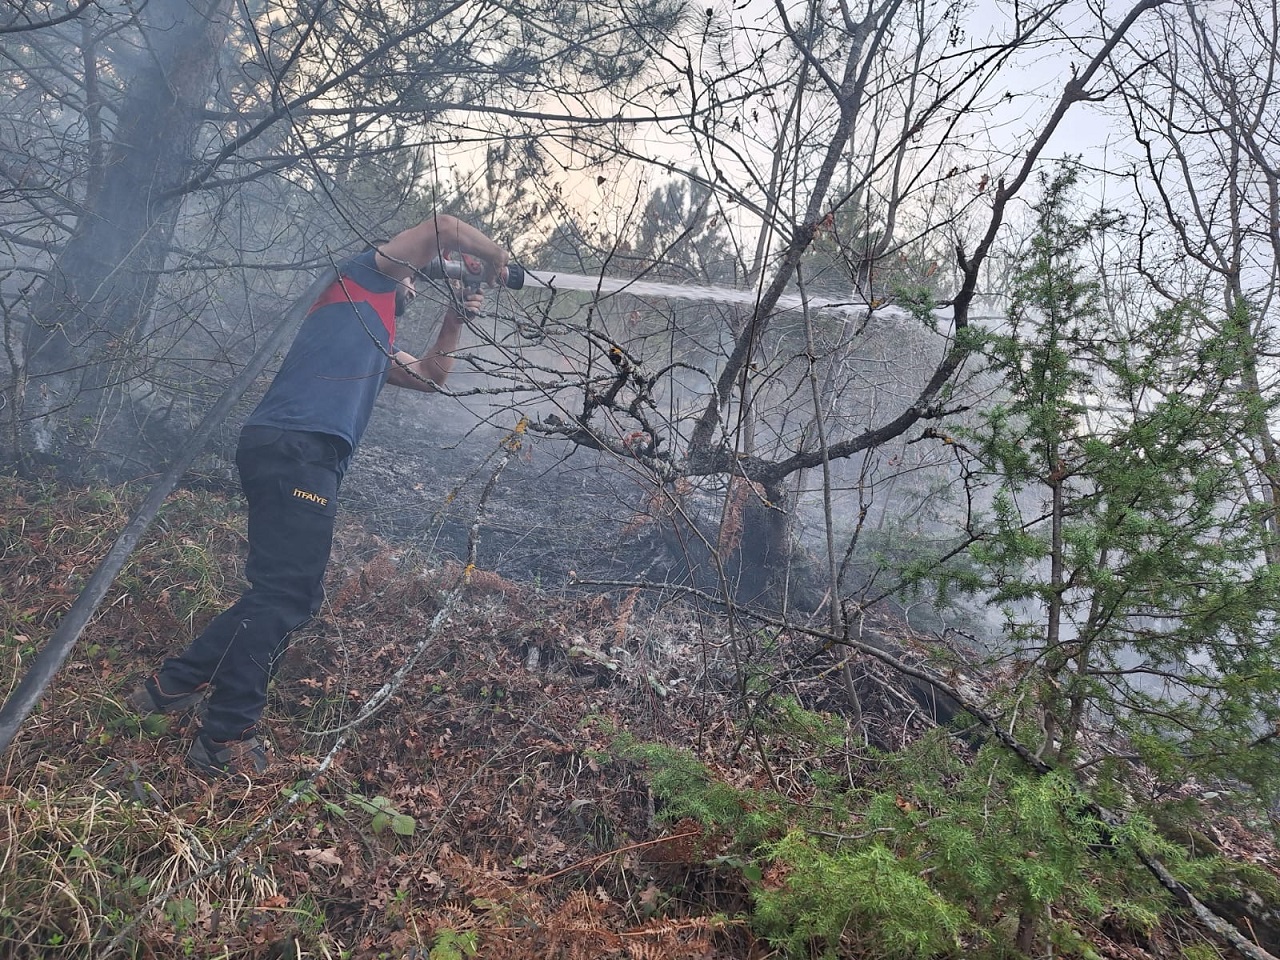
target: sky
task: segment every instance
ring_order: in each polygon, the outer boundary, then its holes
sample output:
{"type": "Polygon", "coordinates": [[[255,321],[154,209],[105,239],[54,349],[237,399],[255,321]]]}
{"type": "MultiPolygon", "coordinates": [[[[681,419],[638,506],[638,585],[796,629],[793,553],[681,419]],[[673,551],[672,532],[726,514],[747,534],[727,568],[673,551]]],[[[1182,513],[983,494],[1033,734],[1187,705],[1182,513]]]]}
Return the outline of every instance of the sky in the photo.
{"type": "MultiPolygon", "coordinates": [[[[1029,50],[1012,67],[1003,68],[990,90],[991,109],[958,126],[968,135],[942,163],[973,165],[974,190],[985,173],[994,179],[1011,165],[1028,138],[1059,97],[1073,67],[1082,68],[1087,59],[1085,50],[1070,56],[1070,41],[1062,39],[1046,48],[1029,50]]],[[[560,153],[568,168],[559,179],[566,198],[604,229],[622,230],[650,190],[670,174],[661,169],[662,164],[684,167],[695,163],[704,173],[710,169],[706,143],[700,151],[689,137],[670,134],[668,125],[633,128],[629,142],[634,150],[658,166],[634,161],[577,169],[568,154],[560,153]]],[[[1110,114],[1089,103],[1075,104],[1048,145],[1045,159],[1079,155],[1088,167],[1102,170],[1121,159],[1129,140],[1126,130],[1110,114]]],[[[717,16],[737,25],[733,33],[739,56],[753,43],[763,43],[761,25],[777,15],[769,0],[750,0],[716,5],[717,16]]],[[[974,0],[957,21],[967,45],[1007,31],[1015,5],[988,0],[974,0]]],[[[768,176],[774,142],[766,124],[749,122],[740,135],[724,130],[724,142],[748,159],[756,176],[768,176]]],[[[1059,34],[1074,32],[1097,34],[1096,21],[1084,3],[1073,3],[1062,13],[1059,34]]],[[[1082,188],[1108,203],[1122,199],[1123,181],[1099,175],[1085,180],[1082,188]]],[[[749,184],[751,176],[726,148],[714,148],[716,167],[734,184],[749,184]]],[[[736,219],[737,227],[749,238],[758,228],[759,218],[739,207],[730,207],[720,213],[736,219]]],[[[1104,13],[1113,22],[1128,8],[1112,4],[1104,13]]],[[[687,98],[684,92],[660,106],[668,111],[673,103],[684,104],[687,98]]],[[[697,68],[712,70],[705,52],[697,68]]],[[[556,152],[557,146],[544,140],[543,146],[556,152]]],[[[759,190],[750,190],[756,200],[763,198],[759,190]]],[[[676,40],[674,51],[688,45],[676,40]]]]}

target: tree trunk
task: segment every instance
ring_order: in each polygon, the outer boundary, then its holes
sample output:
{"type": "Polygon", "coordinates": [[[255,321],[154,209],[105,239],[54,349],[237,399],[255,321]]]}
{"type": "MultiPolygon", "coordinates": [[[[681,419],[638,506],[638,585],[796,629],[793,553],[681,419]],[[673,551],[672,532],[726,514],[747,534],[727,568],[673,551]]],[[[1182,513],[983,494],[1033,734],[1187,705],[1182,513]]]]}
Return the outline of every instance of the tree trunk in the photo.
{"type": "Polygon", "coordinates": [[[217,55],[226,35],[225,0],[154,0],[143,9],[143,35],[146,45],[123,100],[101,176],[87,197],[75,230],[32,298],[24,344],[26,449],[15,453],[82,475],[102,466],[119,469],[124,463],[93,464],[106,439],[128,424],[130,382],[147,369],[136,348],[142,346],[183,197],[181,186],[193,169],[203,110],[217,66],[217,55]]]}

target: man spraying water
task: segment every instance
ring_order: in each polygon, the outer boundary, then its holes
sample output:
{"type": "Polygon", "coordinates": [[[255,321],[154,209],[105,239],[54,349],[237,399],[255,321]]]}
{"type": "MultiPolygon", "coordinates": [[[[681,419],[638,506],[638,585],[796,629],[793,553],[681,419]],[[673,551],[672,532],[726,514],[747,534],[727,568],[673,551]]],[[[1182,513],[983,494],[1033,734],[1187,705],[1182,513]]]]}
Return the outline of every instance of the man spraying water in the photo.
{"type": "Polygon", "coordinates": [[[459,276],[466,284],[461,310],[474,315],[484,304],[480,284],[520,286],[523,276],[504,249],[480,231],[452,216],[439,214],[342,264],[337,278],[315,301],[268,391],[243,426],[235,456],[248,510],[247,589],[236,603],[214,619],[183,653],[169,658],[128,696],[128,703],[138,714],[175,714],[190,709],[209,696],[201,727],[188,754],[188,763],[212,777],[264,772],[269,762],[257,730],[273,669],[291,634],[319,611],[334,528],[338,494],[347,468],[365,430],[377,396],[385,384],[429,392],[445,384],[464,321],[456,307],[447,308],[436,342],[421,359],[395,347],[396,321],[416,294],[415,279],[422,275],[459,276]],[[476,260],[451,261],[450,252],[476,260]]]}

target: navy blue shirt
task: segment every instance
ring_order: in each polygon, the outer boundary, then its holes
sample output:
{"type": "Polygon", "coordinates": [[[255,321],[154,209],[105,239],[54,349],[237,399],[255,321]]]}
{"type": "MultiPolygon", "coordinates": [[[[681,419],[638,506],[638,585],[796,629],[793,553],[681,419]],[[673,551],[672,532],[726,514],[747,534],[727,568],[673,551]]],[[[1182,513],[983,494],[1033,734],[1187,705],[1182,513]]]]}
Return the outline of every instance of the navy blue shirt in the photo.
{"type": "Polygon", "coordinates": [[[342,265],[340,279],[334,281],[313,305],[265,396],[244,425],[317,432],[341,438],[354,451],[370,419],[374,402],[386,382],[394,353],[396,280],[378,271],[375,264],[376,251],[369,250],[342,265]]]}

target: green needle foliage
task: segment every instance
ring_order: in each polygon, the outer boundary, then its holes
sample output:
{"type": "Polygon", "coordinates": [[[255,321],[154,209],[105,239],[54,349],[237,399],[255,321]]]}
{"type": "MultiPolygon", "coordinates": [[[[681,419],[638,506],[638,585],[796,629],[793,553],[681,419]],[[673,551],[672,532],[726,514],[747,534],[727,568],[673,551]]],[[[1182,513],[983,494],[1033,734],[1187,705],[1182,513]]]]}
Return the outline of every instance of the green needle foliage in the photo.
{"type": "Polygon", "coordinates": [[[1132,816],[1120,832],[1098,821],[1082,804],[1080,794],[1066,774],[1037,775],[1001,747],[990,744],[972,758],[960,756],[944,735],[922,740],[886,767],[882,788],[867,805],[865,830],[876,831],[905,863],[911,863],[939,895],[968,909],[972,956],[984,945],[988,955],[1001,955],[1013,947],[1028,954],[1040,932],[1068,942],[1080,934],[1070,924],[1105,920],[1113,926],[1144,934],[1156,925],[1170,903],[1128,849],[1132,845],[1159,852],[1172,864],[1181,857],[1142,816],[1132,816]],[[1043,930],[1043,918],[1062,917],[1043,930]]]}
{"type": "Polygon", "coordinates": [[[1222,868],[1217,862],[1192,862],[1139,814],[1118,828],[1101,823],[1088,811],[1068,774],[1037,775],[999,745],[988,745],[971,757],[945,731],[937,731],[897,753],[865,755],[859,785],[833,777],[813,778],[813,794],[802,802],[772,793],[730,787],[688,753],[619,736],[618,755],[644,764],[662,820],[681,826],[694,819],[727,845],[713,862],[739,868],[751,894],[750,924],[785,957],[858,957],[867,960],[905,960],[916,957],[997,958],[1032,954],[1036,940],[1051,937],[1061,955],[1089,957],[1089,930],[1104,924],[1117,933],[1143,937],[1159,925],[1176,905],[1131,853],[1135,845],[1158,855],[1187,882],[1206,891],[1222,868]]]}
{"type": "MultiPolygon", "coordinates": [[[[1236,439],[1265,412],[1240,382],[1248,358],[1243,316],[1212,326],[1194,303],[1181,303],[1129,325],[1103,311],[1099,289],[1081,262],[1080,251],[1107,224],[1104,216],[1078,220],[1071,217],[1075,171],[1067,167],[1043,183],[1038,234],[1018,276],[1007,327],[986,337],[985,353],[1007,392],[965,438],[995,488],[992,506],[967,557],[971,564],[951,584],[983,597],[1003,611],[1009,648],[1023,666],[1022,702],[1036,705],[1039,747],[1047,760],[1101,762],[1100,732],[1162,776],[1175,779],[1212,773],[1247,781],[1266,797],[1276,791],[1276,754],[1265,734],[1275,730],[1280,692],[1276,623],[1278,571],[1265,562],[1267,533],[1243,479],[1251,473],[1236,439]],[[1092,747],[1080,742],[1090,726],[1095,733],[1092,747]]],[[[1124,767],[1112,764],[1108,774],[1123,777],[1124,767]]]]}
{"type": "Polygon", "coordinates": [[[815,955],[832,958],[851,955],[837,949],[842,942],[856,947],[858,956],[896,958],[959,955],[961,931],[970,925],[965,911],[938,895],[913,867],[880,842],[850,849],[825,850],[810,837],[793,832],[773,847],[770,853],[790,871],[783,887],[761,890],[756,899],[755,924],[790,956],[807,956],[815,942],[822,945],[815,955]]]}

